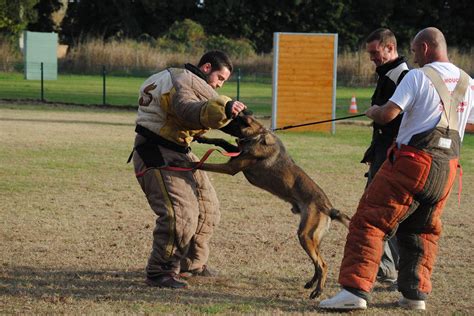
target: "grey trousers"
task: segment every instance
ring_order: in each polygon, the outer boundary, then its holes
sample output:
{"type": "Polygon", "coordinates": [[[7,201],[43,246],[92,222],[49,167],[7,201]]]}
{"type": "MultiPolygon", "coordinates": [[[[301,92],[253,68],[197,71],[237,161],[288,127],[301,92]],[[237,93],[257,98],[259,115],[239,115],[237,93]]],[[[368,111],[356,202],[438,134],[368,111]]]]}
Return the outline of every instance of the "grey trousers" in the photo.
{"type": "Polygon", "coordinates": [[[396,236],[393,236],[384,243],[384,250],[379,267],[378,275],[382,280],[386,280],[397,281],[398,271],[399,252],[398,247],[397,240],[396,236]]]}

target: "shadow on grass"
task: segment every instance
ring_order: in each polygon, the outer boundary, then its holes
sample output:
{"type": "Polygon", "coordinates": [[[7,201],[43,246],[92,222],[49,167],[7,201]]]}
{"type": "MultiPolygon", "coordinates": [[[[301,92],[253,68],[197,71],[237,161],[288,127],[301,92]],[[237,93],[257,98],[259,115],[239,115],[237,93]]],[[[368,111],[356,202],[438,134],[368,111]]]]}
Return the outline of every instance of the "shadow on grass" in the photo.
{"type": "Polygon", "coordinates": [[[260,310],[277,309],[287,312],[295,312],[314,311],[317,301],[309,300],[301,305],[302,301],[289,298],[283,298],[274,294],[276,290],[270,286],[266,290],[261,278],[255,278],[241,279],[237,282],[223,278],[212,279],[206,278],[197,278],[190,281],[191,287],[186,290],[177,290],[147,287],[143,282],[144,271],[136,271],[64,270],[32,267],[28,266],[16,266],[14,267],[2,267],[0,274],[0,296],[15,298],[25,298],[52,303],[62,303],[86,301],[93,302],[116,302],[147,303],[164,305],[174,302],[178,305],[195,307],[197,311],[211,304],[226,306],[232,310],[239,310],[249,308],[253,310],[260,310]],[[261,294],[255,295],[257,289],[261,294]]]}

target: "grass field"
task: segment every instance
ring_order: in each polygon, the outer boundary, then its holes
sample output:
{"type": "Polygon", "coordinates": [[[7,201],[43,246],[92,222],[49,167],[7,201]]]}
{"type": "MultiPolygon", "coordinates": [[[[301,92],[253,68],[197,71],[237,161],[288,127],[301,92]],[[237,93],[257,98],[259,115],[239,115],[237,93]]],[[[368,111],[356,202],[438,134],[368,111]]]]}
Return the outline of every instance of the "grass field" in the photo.
{"type": "MultiPolygon", "coordinates": [[[[210,173],[221,203],[222,218],[211,244],[210,265],[222,273],[217,279],[199,278],[191,280],[191,288],[187,290],[152,289],[144,285],[144,269],[151,245],[151,237],[155,219],[133,175],[132,166],[125,163],[134,138],[134,112],[94,110],[81,107],[25,106],[1,102],[0,107],[0,314],[248,314],[280,314],[310,315],[322,313],[316,307],[319,300],[308,300],[309,292],[302,287],[313,273],[311,263],[297,241],[296,231],[299,218],[290,212],[290,206],[267,193],[249,185],[240,173],[233,177],[210,173]]],[[[473,277],[474,273],[472,206],[474,202],[474,136],[468,135],[465,140],[462,163],[464,168],[462,200],[461,207],[457,205],[457,183],[444,213],[444,232],[433,277],[434,289],[427,302],[429,315],[465,315],[474,313],[473,277]]],[[[316,133],[278,133],[294,159],[325,191],[335,206],[352,215],[365,184],[363,175],[367,168],[358,162],[370,139],[370,130],[367,126],[338,125],[336,135],[316,133]]],[[[327,287],[321,298],[334,294],[339,290],[336,280],[346,234],[345,228],[335,222],[323,242],[322,252],[329,266],[327,287]]],[[[396,308],[398,293],[389,291],[382,285],[376,284],[369,309],[359,315],[416,315],[396,308]]],[[[200,157],[208,147],[197,143],[193,149],[200,157]]],[[[214,161],[224,161],[220,155],[209,158],[214,161]]]]}
{"type": "MultiPolygon", "coordinates": [[[[58,80],[50,81],[44,81],[44,97],[46,101],[84,104],[103,104],[103,80],[101,76],[59,75],[58,80]]],[[[0,73],[0,99],[41,99],[41,82],[37,80],[24,80],[22,74],[16,73],[0,73]]],[[[111,77],[106,77],[106,104],[117,105],[136,105],[139,87],[146,78],[128,77],[111,77]]],[[[271,115],[272,83],[252,82],[242,81],[240,88],[240,100],[244,102],[258,115],[271,115]]],[[[356,95],[359,110],[363,111],[369,105],[372,92],[372,88],[360,88],[338,87],[336,103],[337,107],[337,117],[347,116],[352,95],[356,95]]],[[[219,93],[235,98],[237,94],[237,84],[234,80],[226,83],[219,93]]]]}

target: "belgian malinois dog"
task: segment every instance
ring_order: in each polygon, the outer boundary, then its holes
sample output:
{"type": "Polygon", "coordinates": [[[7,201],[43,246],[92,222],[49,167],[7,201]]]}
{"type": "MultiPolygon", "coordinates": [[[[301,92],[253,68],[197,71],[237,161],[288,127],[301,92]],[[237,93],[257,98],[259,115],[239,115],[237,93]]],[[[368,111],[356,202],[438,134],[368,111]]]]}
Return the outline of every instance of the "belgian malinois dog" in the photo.
{"type": "Polygon", "coordinates": [[[219,164],[188,162],[173,162],[172,164],[182,167],[197,168],[207,171],[234,175],[241,171],[250,183],[275,195],[292,205],[291,211],[296,214],[300,214],[301,218],[298,230],[298,237],[301,245],[314,263],[315,270],[314,275],[310,281],[306,283],[305,288],[312,288],[316,282],[316,286],[310,295],[310,299],[320,295],[324,287],[327,275],[327,266],[320,253],[319,246],[324,235],[329,229],[331,220],[336,220],[348,227],[350,218],[338,210],[333,208],[328,198],[321,188],[297,165],[288,154],[281,140],[252,116],[247,110],[240,114],[221,130],[226,133],[238,138],[236,146],[222,139],[214,139],[201,137],[196,139],[199,143],[213,144],[223,148],[229,152],[241,152],[238,156],[230,159],[227,163],[219,164]]]}

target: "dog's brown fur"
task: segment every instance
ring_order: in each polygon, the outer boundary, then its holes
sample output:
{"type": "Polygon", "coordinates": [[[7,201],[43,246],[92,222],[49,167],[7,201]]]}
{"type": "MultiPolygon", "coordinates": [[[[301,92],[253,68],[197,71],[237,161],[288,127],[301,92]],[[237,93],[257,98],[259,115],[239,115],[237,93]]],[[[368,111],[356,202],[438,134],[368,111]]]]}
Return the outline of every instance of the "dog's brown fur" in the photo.
{"type": "MultiPolygon", "coordinates": [[[[331,219],[339,221],[347,227],[350,220],[348,216],[333,208],[328,198],[320,187],[298,166],[294,162],[287,153],[283,144],[277,136],[266,128],[251,115],[241,114],[222,130],[231,135],[238,137],[238,147],[231,144],[222,139],[199,138],[198,142],[218,145],[229,151],[241,151],[240,155],[230,159],[227,163],[221,164],[203,163],[198,169],[232,175],[242,171],[250,183],[271,193],[290,203],[292,207],[292,213],[300,214],[301,218],[298,230],[298,235],[300,243],[315,265],[315,273],[311,280],[305,284],[305,288],[311,288],[316,282],[316,286],[309,298],[314,298],[320,295],[325,284],[327,273],[327,266],[320,253],[319,248],[320,243],[325,233],[329,228],[331,219]]],[[[179,162],[175,163],[184,167],[196,167],[198,163],[185,163],[179,162]]]]}

